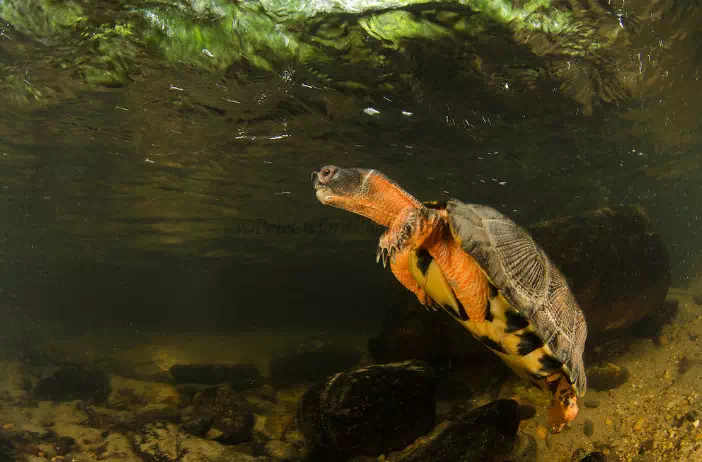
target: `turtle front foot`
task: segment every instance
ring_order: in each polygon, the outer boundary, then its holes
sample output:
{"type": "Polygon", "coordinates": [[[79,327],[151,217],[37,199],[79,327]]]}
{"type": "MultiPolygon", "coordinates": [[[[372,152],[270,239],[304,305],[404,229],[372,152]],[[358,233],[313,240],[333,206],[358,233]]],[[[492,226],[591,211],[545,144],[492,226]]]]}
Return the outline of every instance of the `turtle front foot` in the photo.
{"type": "Polygon", "coordinates": [[[577,397],[571,385],[565,377],[561,374],[557,388],[552,397],[551,403],[548,414],[548,420],[552,433],[559,433],[565,426],[577,417],[579,410],[577,403],[577,397]]]}
{"type": "Polygon", "coordinates": [[[376,256],[376,263],[382,259],[384,268],[389,261],[394,262],[398,253],[402,250],[405,239],[404,235],[395,231],[388,230],[380,238],[376,256]]]}
{"type": "MultiPolygon", "coordinates": [[[[384,245],[380,244],[378,247],[376,254],[376,264],[382,259],[383,265],[386,268],[388,261],[394,262],[396,255],[399,251],[398,247],[395,245],[384,245]]],[[[382,238],[381,241],[382,244],[382,238]]]]}

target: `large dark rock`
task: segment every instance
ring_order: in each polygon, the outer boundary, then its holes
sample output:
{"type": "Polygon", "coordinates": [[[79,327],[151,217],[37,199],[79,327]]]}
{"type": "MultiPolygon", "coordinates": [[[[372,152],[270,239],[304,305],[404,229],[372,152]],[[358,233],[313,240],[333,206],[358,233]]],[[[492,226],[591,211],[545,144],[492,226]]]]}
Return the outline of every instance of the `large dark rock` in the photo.
{"type": "MultiPolygon", "coordinates": [[[[671,281],[669,258],[660,235],[650,230],[650,222],[642,208],[633,206],[623,206],[598,210],[539,223],[528,227],[534,238],[565,275],[585,315],[588,325],[588,345],[596,345],[595,337],[615,332],[620,328],[630,327],[662,307],[671,281]]],[[[414,295],[407,293],[410,301],[401,300],[386,319],[378,336],[369,342],[369,351],[376,360],[386,362],[416,358],[431,362],[449,359],[463,359],[473,362],[493,363],[499,360],[445,313],[428,311],[419,306],[414,295]]]]}
{"type": "Polygon", "coordinates": [[[389,462],[422,462],[426,461],[443,462],[504,461],[506,456],[513,451],[520,420],[519,404],[513,400],[498,400],[473,410],[454,422],[447,421],[437,426],[431,434],[406,448],[402,452],[391,454],[385,459],[389,462]]]}
{"type": "Polygon", "coordinates": [[[375,456],[382,453],[401,449],[432,428],[435,420],[435,373],[426,363],[416,361],[368,366],[338,374],[323,384],[311,388],[303,397],[298,415],[301,428],[313,449],[312,460],[340,460],[344,456],[359,455],[375,456]]]}
{"type": "Polygon", "coordinates": [[[260,383],[261,379],[259,370],[253,364],[237,364],[233,365],[221,364],[178,364],[170,367],[169,372],[177,384],[199,384],[214,385],[227,383],[238,389],[253,387],[260,383]]]}
{"type": "Polygon", "coordinates": [[[111,387],[109,377],[104,371],[79,364],[70,364],[60,366],[49,375],[39,380],[34,387],[33,396],[39,400],[67,401],[76,400],[84,400],[96,404],[104,402],[111,392],[111,387]]]}
{"type": "Polygon", "coordinates": [[[301,344],[289,349],[286,353],[272,358],[269,364],[272,383],[280,386],[291,385],[301,383],[316,383],[334,374],[348,369],[357,365],[361,358],[361,352],[352,348],[336,345],[321,336],[311,338],[301,344]]]}
{"type": "Polygon", "coordinates": [[[227,384],[206,389],[196,394],[193,400],[193,412],[189,419],[183,422],[182,428],[196,436],[208,438],[224,444],[238,444],[246,442],[251,439],[254,421],[253,414],[241,397],[227,384]]]}
{"type": "Polygon", "coordinates": [[[651,230],[650,220],[643,209],[637,206],[619,206],[551,220],[530,226],[529,230],[535,239],[568,279],[570,286],[586,317],[590,336],[631,325],[662,305],[666,297],[671,281],[671,270],[669,257],[661,236],[651,230]]]}
{"type": "Polygon", "coordinates": [[[407,292],[408,301],[394,306],[383,324],[378,336],[369,340],[368,349],[373,358],[380,362],[392,362],[416,359],[434,363],[459,358],[479,363],[500,362],[487,348],[467,332],[465,328],[444,312],[429,311],[421,307],[417,307],[414,295],[407,292]]]}

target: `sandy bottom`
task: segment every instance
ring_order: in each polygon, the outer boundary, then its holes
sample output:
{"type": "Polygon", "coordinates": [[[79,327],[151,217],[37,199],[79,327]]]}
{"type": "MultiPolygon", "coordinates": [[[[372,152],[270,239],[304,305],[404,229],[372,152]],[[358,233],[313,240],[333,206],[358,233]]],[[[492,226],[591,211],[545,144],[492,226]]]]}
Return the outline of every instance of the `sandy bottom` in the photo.
{"type": "MultiPolygon", "coordinates": [[[[657,339],[625,337],[598,346],[598,356],[629,371],[629,379],[618,387],[604,391],[590,389],[580,404],[580,414],[570,427],[559,434],[549,434],[545,429],[547,397],[514,377],[501,385],[499,396],[534,405],[537,410],[537,416],[522,423],[520,432],[534,438],[539,448],[537,460],[560,461],[578,460],[591,451],[603,451],[611,461],[676,461],[702,460],[702,335],[702,307],[688,291],[672,289],[669,296],[679,301],[679,312],[657,339]]],[[[171,365],[178,363],[248,363],[256,365],[264,376],[269,375],[269,359],[313,338],[326,337],[338,345],[350,346],[365,351],[368,338],[377,332],[268,331],[256,331],[214,335],[206,333],[168,334],[156,332],[125,332],[109,331],[74,333],[59,339],[54,328],[45,325],[42,332],[52,332],[50,356],[60,360],[104,361],[137,371],[146,377],[166,372],[171,365]]],[[[74,460],[140,460],[132,451],[126,436],[115,431],[105,438],[102,429],[86,425],[86,413],[73,403],[56,403],[45,401],[23,406],[18,399],[24,392],[17,378],[18,362],[13,360],[11,351],[5,351],[0,366],[0,394],[6,397],[5,405],[0,400],[0,426],[12,431],[46,432],[48,422],[52,431],[62,436],[70,436],[81,444],[82,457],[74,460]],[[95,449],[98,440],[101,448],[98,454],[95,449]]],[[[174,393],[169,386],[115,376],[112,382],[136,388],[157,402],[166,400],[174,393]]],[[[438,403],[440,410],[467,404],[471,407],[487,403],[496,397],[495,389],[464,399],[438,403]]],[[[25,454],[21,460],[41,460],[35,455],[25,454]]]]}

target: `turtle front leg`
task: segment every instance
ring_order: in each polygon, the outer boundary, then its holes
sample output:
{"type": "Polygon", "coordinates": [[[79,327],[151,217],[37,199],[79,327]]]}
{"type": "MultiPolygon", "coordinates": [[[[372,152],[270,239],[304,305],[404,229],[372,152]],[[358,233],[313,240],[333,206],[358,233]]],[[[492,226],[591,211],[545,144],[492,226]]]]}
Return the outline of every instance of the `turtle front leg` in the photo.
{"type": "Polygon", "coordinates": [[[392,273],[403,286],[416,295],[420,303],[424,306],[430,306],[432,303],[427,293],[418,283],[412,275],[410,271],[410,263],[409,259],[412,247],[408,242],[411,237],[412,227],[410,215],[409,213],[397,219],[390,228],[380,237],[376,258],[376,263],[382,259],[384,267],[389,262],[392,273]]]}
{"type": "Polygon", "coordinates": [[[408,210],[396,218],[388,229],[384,232],[379,241],[376,258],[376,263],[382,259],[384,268],[389,260],[391,262],[396,259],[398,253],[405,251],[409,240],[411,239],[414,229],[414,217],[412,211],[408,210]]]}
{"type": "Polygon", "coordinates": [[[558,380],[558,384],[552,398],[548,414],[548,420],[552,433],[557,433],[561,431],[566,424],[572,421],[577,417],[579,410],[577,403],[577,397],[571,385],[567,379],[562,373],[548,381],[558,380]]]}

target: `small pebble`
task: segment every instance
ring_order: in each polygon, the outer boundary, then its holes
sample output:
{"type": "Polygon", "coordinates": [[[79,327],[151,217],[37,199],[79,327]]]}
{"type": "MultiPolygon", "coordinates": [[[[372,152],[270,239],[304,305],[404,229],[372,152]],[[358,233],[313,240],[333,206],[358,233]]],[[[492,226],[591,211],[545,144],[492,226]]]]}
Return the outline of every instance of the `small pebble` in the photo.
{"type": "Polygon", "coordinates": [[[606,462],[607,458],[604,453],[597,451],[599,452],[595,452],[591,453],[581,460],[581,462],[606,462]]]}
{"type": "Polygon", "coordinates": [[[590,408],[597,408],[600,406],[600,402],[598,400],[594,399],[585,399],[584,402],[585,407],[590,408]]]}
{"type": "Polygon", "coordinates": [[[645,418],[639,418],[636,422],[633,428],[636,431],[640,431],[643,427],[647,419],[645,418]]]}
{"type": "Polygon", "coordinates": [[[639,448],[639,454],[643,454],[643,453],[652,449],[653,449],[654,444],[654,440],[650,438],[642,442],[639,448]]]}
{"type": "Polygon", "coordinates": [[[594,423],[590,418],[586,418],[585,422],[584,423],[584,434],[589,437],[591,437],[594,433],[594,423]]]}

